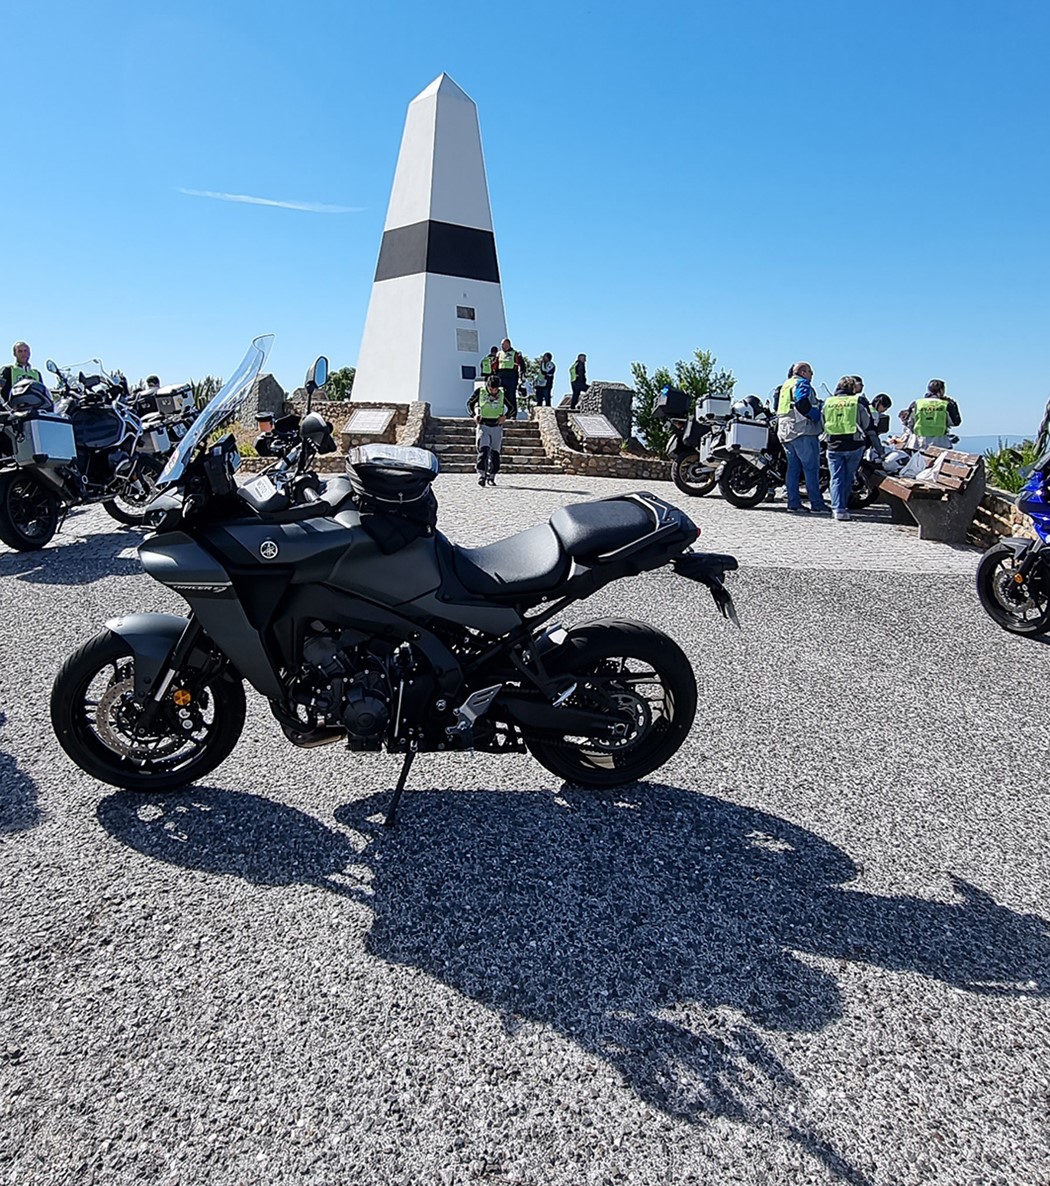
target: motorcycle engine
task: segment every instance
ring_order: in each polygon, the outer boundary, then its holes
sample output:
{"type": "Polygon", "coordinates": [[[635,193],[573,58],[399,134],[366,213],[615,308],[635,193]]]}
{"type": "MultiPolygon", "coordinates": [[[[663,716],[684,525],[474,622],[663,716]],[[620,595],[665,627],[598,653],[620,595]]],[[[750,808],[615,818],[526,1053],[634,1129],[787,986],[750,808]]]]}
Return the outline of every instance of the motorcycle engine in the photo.
{"type": "Polygon", "coordinates": [[[314,624],[321,628],[308,636],[303,645],[303,664],[294,683],[293,701],[309,719],[309,726],[316,729],[340,728],[346,731],[349,748],[367,750],[380,748],[389,730],[394,693],[416,666],[410,647],[382,644],[357,631],[322,627],[321,623],[314,624]]]}

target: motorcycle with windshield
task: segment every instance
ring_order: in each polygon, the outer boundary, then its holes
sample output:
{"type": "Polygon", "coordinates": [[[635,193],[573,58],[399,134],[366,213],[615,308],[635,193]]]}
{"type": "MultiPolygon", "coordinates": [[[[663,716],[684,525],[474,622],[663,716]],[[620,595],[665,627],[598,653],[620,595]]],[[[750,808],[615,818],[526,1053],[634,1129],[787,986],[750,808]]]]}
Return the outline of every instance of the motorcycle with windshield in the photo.
{"type": "Polygon", "coordinates": [[[42,383],[24,379],[13,389],[6,407],[0,408],[0,539],[17,550],[30,551],[42,548],[53,538],[62,516],[72,507],[101,502],[108,513],[123,524],[140,525],[171,444],[146,428],[132,410],[126,380],[118,372],[108,373],[97,363],[91,374],[61,369],[49,360],[46,368],[59,378],[54,396],[42,383]]]}
{"type": "Polygon", "coordinates": [[[1028,473],[1023,488],[1016,498],[1017,508],[1031,518],[1038,538],[1032,539],[1017,537],[1002,539],[986,551],[978,564],[976,579],[978,597],[986,613],[1003,629],[1019,635],[1039,636],[1050,632],[1050,486],[1050,452],[1044,452],[1028,473]]]}
{"type": "MultiPolygon", "coordinates": [[[[404,760],[387,821],[392,821],[412,760],[421,751],[529,753],[560,779],[586,787],[612,787],[642,779],[677,752],[693,723],[698,691],[691,663],[673,640],[647,624],[606,618],[564,626],[555,620],[569,607],[615,581],[669,566],[678,577],[707,586],[724,615],[736,617],[722,576],[737,566],[734,557],[693,551],[699,531],[683,512],[646,492],[563,506],[546,521],[486,547],[455,546],[436,527],[436,456],[422,449],[370,445],[352,452],[346,474],[323,482],[309,468],[329,429],[315,414],[303,418],[299,456],[279,483],[265,474],[242,486],[234,480],[239,460],[233,435],[219,435],[241,409],[272,341],[262,337],[197,420],[161,474],[152,510],[158,529],[138,549],[145,572],[187,601],[186,615],[134,613],[114,620],[66,660],[56,678],[51,701],[52,726],[64,750],[84,771],[105,782],[143,791],[163,791],[204,777],[234,749],[245,719],[244,680],[263,696],[286,739],[304,748],[342,741],[352,752],[400,752],[404,760]]],[[[324,382],[328,363],[319,358],[306,377],[308,392],[324,382]]]]}

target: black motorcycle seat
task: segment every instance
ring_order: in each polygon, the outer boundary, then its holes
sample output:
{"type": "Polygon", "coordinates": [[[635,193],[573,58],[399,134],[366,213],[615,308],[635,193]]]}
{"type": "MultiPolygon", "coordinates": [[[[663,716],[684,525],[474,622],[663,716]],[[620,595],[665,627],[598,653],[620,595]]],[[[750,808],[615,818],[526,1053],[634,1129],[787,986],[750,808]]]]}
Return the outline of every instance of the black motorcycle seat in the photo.
{"type": "Polygon", "coordinates": [[[579,504],[571,504],[560,508],[551,516],[550,525],[564,549],[571,557],[585,561],[612,552],[633,543],[654,531],[655,523],[653,514],[636,502],[624,499],[612,499],[579,504]]]}
{"type": "Polygon", "coordinates": [[[452,565],[456,577],[468,592],[484,596],[500,597],[543,592],[557,588],[568,574],[570,563],[555,533],[549,525],[542,524],[490,545],[477,548],[451,547],[452,565]]]}

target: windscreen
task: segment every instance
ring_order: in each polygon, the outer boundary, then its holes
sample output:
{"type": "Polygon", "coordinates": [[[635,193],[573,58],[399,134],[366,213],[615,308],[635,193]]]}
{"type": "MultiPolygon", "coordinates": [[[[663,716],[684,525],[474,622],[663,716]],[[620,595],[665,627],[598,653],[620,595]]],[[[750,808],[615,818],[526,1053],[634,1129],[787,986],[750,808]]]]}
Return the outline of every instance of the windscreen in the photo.
{"type": "Polygon", "coordinates": [[[211,434],[233,420],[245,404],[266,359],[274,339],[273,335],[264,335],[254,339],[243,360],[230,378],[209,402],[194,422],[168,461],[156,482],[159,489],[179,481],[198,446],[211,434]]]}

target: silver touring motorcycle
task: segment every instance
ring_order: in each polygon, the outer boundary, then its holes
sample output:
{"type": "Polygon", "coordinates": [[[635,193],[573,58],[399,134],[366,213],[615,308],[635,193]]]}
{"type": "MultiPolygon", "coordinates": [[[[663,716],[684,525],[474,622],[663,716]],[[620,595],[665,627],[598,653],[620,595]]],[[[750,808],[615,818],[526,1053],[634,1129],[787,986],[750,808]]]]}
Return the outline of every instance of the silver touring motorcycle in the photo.
{"type": "MultiPolygon", "coordinates": [[[[145,572],[188,602],[188,616],[136,613],[114,620],[66,660],[54,683],[50,714],[64,751],[86,772],[104,782],[141,791],[165,791],[203,777],[232,753],[245,719],[244,679],[265,697],[288,741],[305,748],[343,740],[350,750],[399,752],[405,756],[386,822],[392,823],[414,754],[425,751],[528,751],[560,780],[604,789],[641,779],[675,754],[693,724],[697,692],[692,666],[675,641],[644,623],[604,619],[563,627],[554,621],[567,607],[619,579],[670,564],[681,577],[707,585],[723,615],[736,619],[723,574],[737,567],[734,557],[695,552],[698,529],[683,512],[646,492],[563,506],[547,522],[485,547],[460,548],[435,529],[437,459],[425,450],[374,445],[353,451],[346,474],[323,482],[309,468],[316,451],[333,448],[329,426],[314,413],[301,422],[301,444],[271,473],[238,486],[235,438],[218,432],[234,420],[266,358],[272,337],[256,338],[242,364],[193,425],[160,475],[152,512],[156,530],[138,550],[145,572]]],[[[307,391],[324,385],[328,362],[320,357],[307,374],[307,391]]]]}

